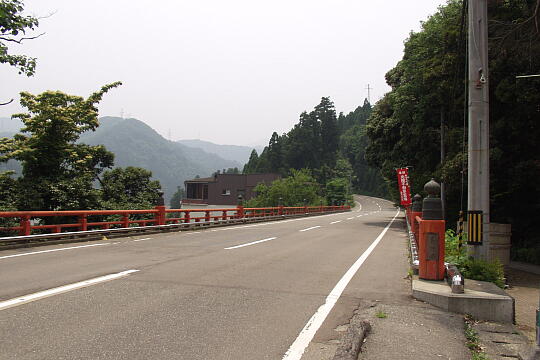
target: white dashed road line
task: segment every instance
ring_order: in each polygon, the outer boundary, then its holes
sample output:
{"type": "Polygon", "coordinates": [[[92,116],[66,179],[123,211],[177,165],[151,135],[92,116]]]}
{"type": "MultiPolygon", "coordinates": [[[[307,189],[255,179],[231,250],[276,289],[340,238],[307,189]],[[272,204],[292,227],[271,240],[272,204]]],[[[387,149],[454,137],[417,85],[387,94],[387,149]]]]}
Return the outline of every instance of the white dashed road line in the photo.
{"type": "Polygon", "coordinates": [[[140,270],[128,270],[119,273],[111,274],[63,286],[35,293],[12,299],[0,302],[0,310],[2,310],[45,298],[51,296],[67,292],[89,286],[108,281],[118,279],[140,270]]]}
{"type": "Polygon", "coordinates": [[[343,221],[340,220],[332,222],[329,224],[334,224],[342,222],[343,221]]]}
{"type": "Polygon", "coordinates": [[[153,239],[151,238],[142,238],[144,239],[139,239],[133,240],[134,242],[145,241],[153,239]]]}
{"type": "Polygon", "coordinates": [[[276,237],[270,237],[272,238],[268,238],[252,242],[235,246],[225,248],[223,249],[228,250],[240,248],[256,244],[264,242],[269,241],[276,239],[276,237]]]}
{"type": "Polygon", "coordinates": [[[304,229],[298,231],[303,232],[311,230],[322,227],[320,226],[314,226],[312,227],[311,227],[304,229]]]}

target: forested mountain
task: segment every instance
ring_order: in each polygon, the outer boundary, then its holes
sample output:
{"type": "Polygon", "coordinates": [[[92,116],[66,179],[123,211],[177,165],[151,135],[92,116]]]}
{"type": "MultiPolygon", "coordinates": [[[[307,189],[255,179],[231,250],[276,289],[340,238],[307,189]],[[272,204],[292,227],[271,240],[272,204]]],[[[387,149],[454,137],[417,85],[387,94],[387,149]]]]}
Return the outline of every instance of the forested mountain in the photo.
{"type": "MultiPolygon", "coordinates": [[[[464,126],[467,95],[464,90],[466,82],[466,8],[462,1],[452,0],[422,24],[421,32],[411,34],[406,41],[403,58],[385,76],[392,89],[377,103],[367,124],[367,133],[370,139],[367,154],[368,162],[382,170],[394,198],[398,197],[395,171],[396,167],[411,166],[411,178],[414,192],[421,192],[425,182],[434,177],[445,182],[448,220],[453,223],[460,209],[467,210],[467,130],[464,126]],[[440,152],[440,118],[444,120],[446,156],[441,165],[440,152]]],[[[521,248],[527,256],[532,255],[540,262],[540,237],[536,228],[536,214],[540,204],[540,185],[536,179],[540,178],[540,147],[537,142],[540,137],[540,77],[519,78],[515,76],[540,73],[540,32],[538,26],[538,0],[517,0],[489,2],[489,52],[490,120],[490,164],[491,222],[512,223],[512,251],[521,248]]]]}
{"type": "Polygon", "coordinates": [[[254,148],[258,151],[262,151],[262,147],[255,147],[232,145],[221,145],[210,142],[197,139],[187,139],[185,140],[179,140],[176,142],[190,147],[204,150],[205,152],[217,155],[223,159],[235,161],[243,165],[247,162],[252,151],[254,148]]]}
{"type": "Polygon", "coordinates": [[[237,162],[224,159],[212,154],[174,142],[167,140],[146,124],[136,119],[124,119],[117,117],[101,117],[100,125],[95,131],[82,134],[80,142],[92,145],[102,144],[110,151],[115,154],[114,165],[118,167],[136,166],[152,171],[153,177],[161,182],[166,199],[170,198],[179,186],[183,186],[183,181],[199,175],[202,177],[209,176],[217,169],[241,166],[237,162]]]}
{"type": "MultiPolygon", "coordinates": [[[[82,134],[79,141],[90,145],[104,144],[107,149],[115,154],[114,167],[136,166],[152,171],[153,177],[161,182],[166,199],[170,198],[179,186],[183,186],[183,181],[197,176],[209,176],[218,169],[241,167],[247,159],[243,162],[226,159],[203,149],[167,140],[146,124],[136,119],[125,119],[117,117],[101,117],[100,126],[93,132],[87,132],[82,134]]],[[[12,137],[23,125],[18,119],[0,118],[0,129],[6,130],[0,133],[0,137],[12,137]]],[[[0,162],[0,171],[13,170],[20,175],[21,165],[13,159],[6,162],[0,162]]],[[[207,142],[199,141],[209,147],[228,149],[239,152],[243,151],[249,155],[251,148],[217,145],[207,142]]]]}
{"type": "Polygon", "coordinates": [[[322,186],[328,186],[331,181],[339,178],[351,183],[354,191],[362,194],[384,196],[386,191],[382,178],[377,170],[368,166],[364,158],[365,148],[367,144],[367,138],[365,132],[365,123],[371,112],[371,106],[367,100],[355,110],[346,115],[341,113],[337,117],[333,102],[327,97],[323,97],[313,111],[300,114],[299,122],[287,133],[280,135],[274,132],[269,140],[269,144],[260,155],[254,150],[244,168],[244,173],[263,172],[276,172],[286,176],[292,168],[298,170],[304,168],[310,169],[317,180],[322,186]]]}

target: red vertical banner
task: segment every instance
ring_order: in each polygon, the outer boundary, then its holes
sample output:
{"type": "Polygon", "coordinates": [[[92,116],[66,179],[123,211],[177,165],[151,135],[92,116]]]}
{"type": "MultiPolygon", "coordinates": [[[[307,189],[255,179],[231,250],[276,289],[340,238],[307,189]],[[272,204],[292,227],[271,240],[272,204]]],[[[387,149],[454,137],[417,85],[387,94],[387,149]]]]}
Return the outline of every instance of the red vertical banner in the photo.
{"type": "Polygon", "coordinates": [[[412,202],[410,194],[410,187],[408,173],[408,169],[406,168],[399,168],[401,169],[397,169],[398,183],[399,190],[400,194],[401,205],[406,206],[410,206],[412,202]]]}

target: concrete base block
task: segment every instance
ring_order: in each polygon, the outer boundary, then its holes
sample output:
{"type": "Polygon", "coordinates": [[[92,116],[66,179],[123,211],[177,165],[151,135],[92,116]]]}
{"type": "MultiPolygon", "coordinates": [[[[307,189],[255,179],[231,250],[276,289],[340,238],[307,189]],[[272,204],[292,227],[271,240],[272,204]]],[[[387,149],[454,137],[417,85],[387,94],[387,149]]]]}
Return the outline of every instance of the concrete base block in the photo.
{"type": "Polygon", "coordinates": [[[413,297],[447,311],[464,314],[468,314],[472,316],[476,319],[508,323],[514,323],[514,299],[506,294],[503,290],[491,283],[466,279],[465,282],[465,292],[462,294],[453,294],[450,287],[443,281],[433,281],[421,280],[414,276],[412,283],[412,287],[413,297]]]}

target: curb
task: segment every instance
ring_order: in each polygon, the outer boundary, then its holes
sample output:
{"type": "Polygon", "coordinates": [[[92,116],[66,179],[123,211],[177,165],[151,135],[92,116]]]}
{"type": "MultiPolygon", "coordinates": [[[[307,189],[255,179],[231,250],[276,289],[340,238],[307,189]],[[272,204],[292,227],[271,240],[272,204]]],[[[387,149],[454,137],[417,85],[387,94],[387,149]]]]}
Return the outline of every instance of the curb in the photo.
{"type": "Polygon", "coordinates": [[[346,333],[343,336],[332,360],[357,360],[362,346],[364,342],[364,340],[371,330],[371,324],[366,320],[360,320],[360,316],[355,315],[351,320],[346,333]]]}

